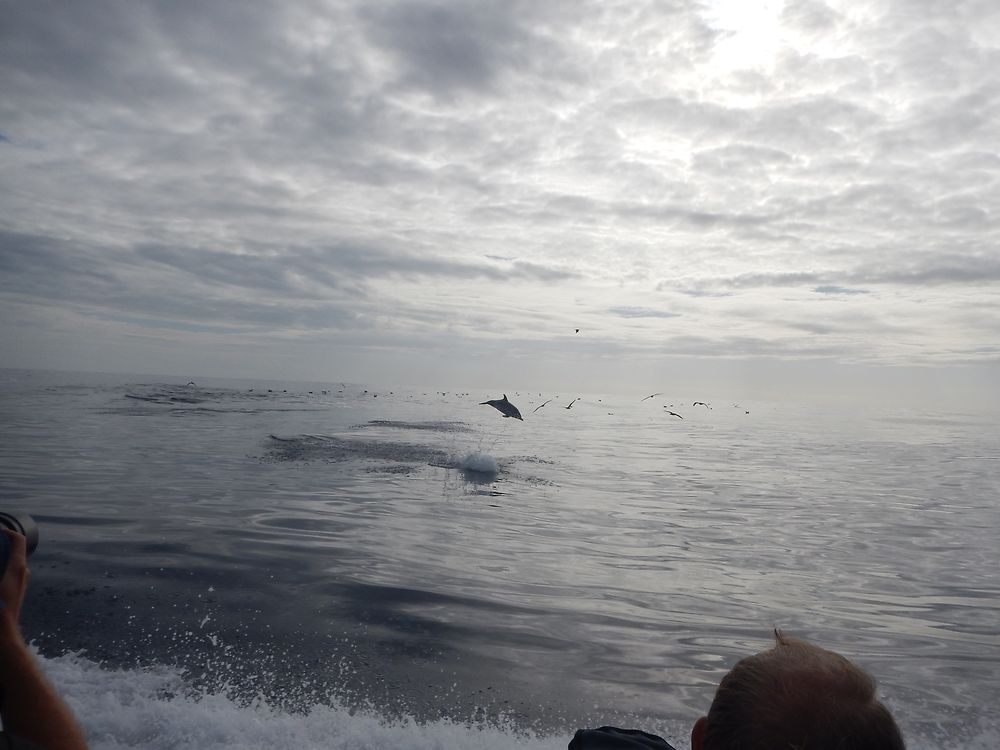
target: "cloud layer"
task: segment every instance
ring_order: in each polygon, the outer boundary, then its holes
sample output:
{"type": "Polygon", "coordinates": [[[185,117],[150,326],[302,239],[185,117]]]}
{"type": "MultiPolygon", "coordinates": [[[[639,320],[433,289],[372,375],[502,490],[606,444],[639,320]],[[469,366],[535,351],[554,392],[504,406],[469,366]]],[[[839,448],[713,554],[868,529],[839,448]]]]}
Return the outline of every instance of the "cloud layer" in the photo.
{"type": "MultiPolygon", "coordinates": [[[[135,369],[154,350],[187,351],[189,369],[224,347],[235,369],[253,370],[257,360],[293,341],[372,353],[371,368],[385,366],[387,354],[474,357],[521,350],[561,371],[607,356],[635,360],[637,377],[658,372],[657,356],[770,357],[904,365],[997,363],[1000,337],[1000,163],[995,124],[1000,120],[1000,12],[995,3],[839,2],[732,3],[395,2],[202,3],[105,1],[0,3],[0,342],[28,363],[76,365],[69,338],[107,347],[108,362],[135,369]]],[[[323,377],[330,361],[317,358],[301,372],[323,377]]]]}

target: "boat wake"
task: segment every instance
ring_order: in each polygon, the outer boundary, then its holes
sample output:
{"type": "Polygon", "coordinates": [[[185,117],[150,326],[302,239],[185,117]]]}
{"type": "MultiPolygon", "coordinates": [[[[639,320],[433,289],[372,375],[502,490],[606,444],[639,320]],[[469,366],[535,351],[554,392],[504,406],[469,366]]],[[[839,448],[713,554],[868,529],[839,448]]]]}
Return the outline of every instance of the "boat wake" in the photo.
{"type": "Polygon", "coordinates": [[[166,667],[109,670],[75,652],[58,657],[40,659],[43,669],[64,696],[83,726],[91,748],[98,750],[141,748],[145,750],[166,750],[178,747],[231,748],[271,750],[275,748],[377,750],[388,747],[410,750],[445,750],[475,747],[484,750],[520,748],[531,750],[562,750],[569,739],[565,736],[540,736],[512,726],[442,720],[421,722],[412,717],[389,719],[372,710],[350,709],[337,703],[316,704],[295,712],[273,707],[262,699],[248,702],[235,700],[224,692],[210,692],[191,687],[179,669],[166,667]]]}

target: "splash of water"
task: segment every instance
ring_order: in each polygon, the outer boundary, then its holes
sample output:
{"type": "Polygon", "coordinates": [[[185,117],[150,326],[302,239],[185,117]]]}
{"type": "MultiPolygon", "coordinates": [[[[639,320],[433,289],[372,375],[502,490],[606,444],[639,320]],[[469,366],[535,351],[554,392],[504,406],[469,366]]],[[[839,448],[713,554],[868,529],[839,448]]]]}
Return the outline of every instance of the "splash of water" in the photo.
{"type": "Polygon", "coordinates": [[[376,750],[390,746],[407,750],[447,750],[451,748],[554,750],[566,747],[567,736],[544,737],[512,726],[445,720],[422,722],[410,717],[387,719],[373,710],[351,710],[336,702],[313,705],[298,713],[273,707],[261,698],[252,702],[238,701],[224,693],[192,688],[179,669],[168,667],[108,670],[76,652],[53,658],[39,658],[43,668],[79,718],[93,750],[124,750],[130,748],[157,750],[180,747],[257,750],[273,750],[277,748],[311,749],[376,750]]]}
{"type": "Polygon", "coordinates": [[[485,474],[498,474],[499,468],[496,459],[491,455],[479,452],[472,452],[467,454],[459,463],[459,468],[465,471],[470,471],[485,474]]]}

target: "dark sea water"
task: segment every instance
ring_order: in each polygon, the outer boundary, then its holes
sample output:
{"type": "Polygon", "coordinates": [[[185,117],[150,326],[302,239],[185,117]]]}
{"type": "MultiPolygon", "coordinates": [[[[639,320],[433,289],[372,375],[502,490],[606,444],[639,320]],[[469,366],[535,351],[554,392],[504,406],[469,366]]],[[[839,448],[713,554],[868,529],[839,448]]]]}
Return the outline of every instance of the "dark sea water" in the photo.
{"type": "Polygon", "coordinates": [[[713,400],[713,394],[665,393],[663,397],[507,392],[526,418],[516,422],[478,403],[499,393],[374,388],[365,384],[227,381],[0,370],[0,510],[29,512],[42,526],[23,623],[46,668],[80,716],[94,748],[563,748],[576,727],[609,723],[646,728],[686,748],[689,727],[707,708],[718,680],[741,656],[765,649],[775,626],[843,653],[874,673],[912,748],[996,747],[1000,732],[1000,432],[996,414],[862,409],[713,400]]]}

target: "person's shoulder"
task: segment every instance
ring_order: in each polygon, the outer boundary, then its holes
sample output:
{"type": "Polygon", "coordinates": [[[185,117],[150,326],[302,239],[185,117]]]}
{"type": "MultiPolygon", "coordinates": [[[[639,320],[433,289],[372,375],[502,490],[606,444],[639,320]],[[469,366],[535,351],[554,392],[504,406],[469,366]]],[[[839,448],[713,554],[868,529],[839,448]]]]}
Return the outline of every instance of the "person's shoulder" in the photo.
{"type": "Polygon", "coordinates": [[[670,744],[660,737],[640,730],[604,726],[594,729],[581,729],[577,731],[568,746],[568,750],[675,750],[670,744]]]}

